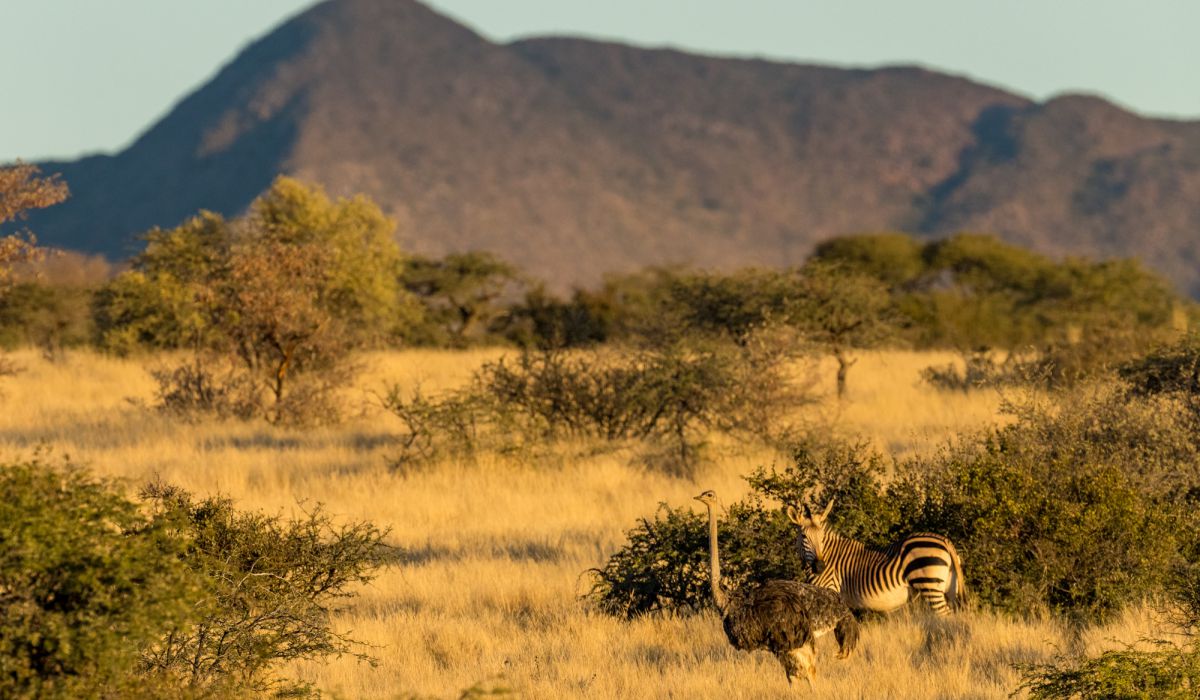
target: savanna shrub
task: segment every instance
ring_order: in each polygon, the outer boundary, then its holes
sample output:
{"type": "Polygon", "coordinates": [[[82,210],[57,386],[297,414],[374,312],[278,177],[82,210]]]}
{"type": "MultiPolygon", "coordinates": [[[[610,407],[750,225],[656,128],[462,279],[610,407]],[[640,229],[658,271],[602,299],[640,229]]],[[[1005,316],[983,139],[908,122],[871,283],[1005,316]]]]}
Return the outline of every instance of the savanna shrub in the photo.
{"type": "Polygon", "coordinates": [[[162,484],[150,484],[142,493],[154,508],[154,523],[171,531],[184,548],[179,560],[201,581],[204,595],[195,605],[195,623],[162,639],[143,653],[142,666],[150,674],[197,693],[236,690],[241,693],[303,694],[307,687],[273,677],[271,672],[281,663],[296,659],[348,654],[366,658],[353,638],[331,628],[330,616],[338,602],[352,596],[351,587],[370,580],[382,562],[384,532],[366,522],[338,525],[318,507],[293,519],[237,510],[230,499],[218,497],[197,500],[185,491],[162,484]]]}
{"type": "Polygon", "coordinates": [[[1151,346],[1156,336],[1152,330],[1139,331],[1125,327],[1093,329],[1077,342],[1058,341],[1044,344],[1034,356],[1020,363],[1019,368],[1022,373],[1036,380],[1037,384],[1051,388],[1069,388],[1095,380],[1111,378],[1118,367],[1146,352],[1151,346]]]}
{"type": "Polygon", "coordinates": [[[939,532],[954,541],[963,559],[967,583],[973,597],[990,607],[1026,614],[1048,612],[1082,622],[1101,621],[1126,604],[1160,591],[1170,570],[1191,546],[1188,510],[1178,497],[1185,478],[1179,470],[1195,453],[1174,417],[1143,405],[1126,403],[1120,393],[1106,388],[1096,393],[1081,392],[1065,397],[1057,408],[1031,404],[1013,408],[1016,420],[1011,425],[949,445],[936,454],[899,463],[896,478],[888,487],[888,497],[898,509],[906,530],[939,532]]]}
{"type": "MultiPolygon", "coordinates": [[[[711,605],[707,517],[687,508],[673,509],[663,503],[653,520],[643,519],[628,534],[629,542],[602,567],[590,570],[593,581],[587,597],[600,611],[627,619],[653,612],[697,611],[711,605]]],[[[790,522],[777,511],[765,509],[756,498],[747,502],[732,504],[724,517],[718,517],[718,536],[723,579],[726,585],[743,586],[779,578],[804,578],[803,564],[795,545],[790,522]]]]}
{"type": "Polygon", "coordinates": [[[815,491],[819,491],[822,503],[835,502],[829,518],[830,526],[843,535],[857,539],[871,546],[886,546],[903,527],[902,517],[884,486],[889,463],[865,443],[852,443],[833,440],[823,443],[810,440],[798,444],[793,450],[791,463],[784,468],[759,468],[747,478],[754,492],[786,504],[800,504],[808,502],[815,491]]]}
{"type": "Polygon", "coordinates": [[[1134,395],[1141,396],[1170,395],[1182,400],[1195,412],[1200,413],[1200,336],[1191,335],[1172,345],[1158,348],[1144,356],[1126,363],[1119,368],[1119,374],[1134,395]]]}
{"type": "Polygon", "coordinates": [[[400,420],[402,428],[396,439],[401,451],[395,460],[395,466],[424,463],[445,457],[470,456],[486,446],[502,451],[513,445],[512,441],[519,436],[517,431],[504,431],[497,424],[504,416],[502,410],[491,403],[485,395],[470,388],[447,392],[437,396],[427,395],[418,388],[406,393],[394,385],[381,400],[382,405],[400,420]]]}
{"type": "Polygon", "coordinates": [[[0,696],[11,698],[70,698],[178,696],[152,693],[152,682],[133,673],[141,653],[160,639],[189,625],[201,593],[198,581],[182,560],[182,547],[163,524],[149,520],[115,484],[92,477],[75,465],[34,460],[0,465],[0,696]]]}
{"type": "Polygon", "coordinates": [[[730,343],[695,347],[672,346],[659,349],[621,352],[576,350],[524,351],[513,360],[504,359],[481,367],[468,388],[433,398],[392,387],[382,404],[403,421],[405,428],[399,439],[407,455],[421,457],[467,451],[485,443],[494,448],[566,438],[593,438],[607,441],[642,440],[666,447],[671,458],[686,469],[694,464],[710,430],[766,440],[779,440],[794,430],[787,422],[786,410],[809,399],[806,387],[785,372],[784,353],[766,342],[736,346],[730,343]]]}
{"type": "Polygon", "coordinates": [[[1183,648],[1166,641],[1159,641],[1155,649],[1147,651],[1130,648],[1106,652],[1096,657],[1080,659],[1064,659],[1045,665],[1025,669],[1021,690],[1029,690],[1028,696],[1033,700],[1192,700],[1200,691],[1200,647],[1195,643],[1183,648]]]}
{"type": "Polygon", "coordinates": [[[1011,353],[1007,354],[1004,360],[999,360],[993,352],[984,349],[963,353],[961,366],[957,363],[927,367],[921,371],[922,378],[931,385],[939,389],[965,391],[982,388],[1010,386],[1028,383],[1033,379],[1027,369],[1018,363],[1017,356],[1011,353]]]}
{"type": "Polygon", "coordinates": [[[158,387],[156,394],[156,405],[160,411],[180,418],[191,419],[201,415],[247,419],[252,418],[260,410],[252,382],[234,372],[221,372],[216,369],[221,363],[198,354],[187,361],[172,367],[154,369],[150,372],[158,387]]]}
{"type": "MultiPolygon", "coordinates": [[[[764,497],[795,503],[819,484],[827,484],[827,493],[839,499],[830,520],[841,530],[877,543],[885,540],[895,518],[882,494],[883,460],[860,445],[803,443],[795,449],[793,463],[783,470],[760,468],[749,479],[754,492],[745,500],[731,504],[723,517],[718,517],[718,536],[723,578],[728,585],[746,585],[774,579],[806,579],[794,526],[779,509],[767,507],[764,497]]],[[[603,567],[591,570],[594,584],[587,597],[602,611],[627,618],[655,611],[697,610],[710,605],[707,522],[704,516],[686,508],[673,509],[663,503],[654,521],[643,519],[628,535],[630,541],[613,555],[603,567]]]]}
{"type": "Polygon", "coordinates": [[[350,587],[369,580],[382,561],[384,533],[368,523],[336,524],[318,508],[292,519],[240,511],[226,498],[195,499],[178,489],[154,483],[142,492],[150,507],[125,497],[116,484],[95,478],[73,464],[58,465],[36,460],[0,465],[0,696],[7,698],[206,698],[305,693],[307,687],[277,679],[272,672],[283,661],[337,654],[365,656],[353,639],[330,628],[330,615],[338,601],[351,596],[350,587]]]}
{"type": "Polygon", "coordinates": [[[1139,700],[1145,698],[1176,700],[1196,697],[1200,690],[1200,639],[1196,635],[1200,620],[1200,570],[1193,566],[1181,568],[1172,578],[1169,587],[1175,620],[1182,632],[1182,639],[1168,640],[1164,639],[1148,640],[1153,646],[1149,649],[1131,647],[1106,652],[1092,658],[1067,656],[1048,663],[1024,668],[1021,689],[1029,691],[1030,697],[1039,700],[1139,700]]]}

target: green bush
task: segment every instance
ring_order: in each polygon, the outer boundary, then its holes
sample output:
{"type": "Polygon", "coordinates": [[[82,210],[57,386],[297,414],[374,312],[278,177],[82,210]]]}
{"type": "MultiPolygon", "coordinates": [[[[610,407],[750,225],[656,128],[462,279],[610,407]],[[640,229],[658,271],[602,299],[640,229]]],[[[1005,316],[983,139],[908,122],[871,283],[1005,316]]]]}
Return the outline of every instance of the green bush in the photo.
{"type": "Polygon", "coordinates": [[[694,466],[710,430],[718,430],[744,437],[776,441],[790,434],[785,410],[808,399],[807,388],[785,372],[786,351],[776,341],[747,341],[744,345],[720,344],[696,346],[673,345],[667,348],[627,352],[543,350],[522,352],[515,360],[501,359],[477,370],[470,387],[435,398],[391,388],[382,405],[402,420],[405,427],[399,441],[409,457],[430,458],[440,454],[469,452],[485,444],[498,449],[565,438],[591,438],[609,441],[640,440],[665,448],[665,460],[684,471],[694,466]]]}
{"type": "Polygon", "coordinates": [[[145,489],[151,508],[126,498],[116,484],[91,477],[82,468],[34,460],[0,465],[0,696],[7,698],[240,697],[261,693],[302,693],[305,687],[275,679],[273,672],[283,661],[337,654],[364,655],[352,639],[330,628],[330,615],[338,601],[351,596],[350,588],[369,579],[381,562],[383,533],[367,523],[336,524],[318,508],[294,520],[236,510],[227,498],[195,500],[183,491],[158,484],[145,489]]]}
{"type": "Polygon", "coordinates": [[[0,295],[0,346],[11,348],[21,344],[38,347],[51,357],[66,348],[82,346],[91,340],[92,333],[89,309],[91,289],[26,282],[15,285],[0,295]]]}
{"type": "Polygon", "coordinates": [[[471,388],[455,390],[436,396],[428,396],[418,388],[405,394],[398,386],[392,386],[381,400],[382,406],[400,420],[402,429],[395,438],[401,451],[393,463],[397,467],[430,462],[440,458],[470,456],[485,447],[491,447],[498,451],[507,451],[516,446],[515,440],[521,438],[519,430],[505,430],[502,423],[507,423],[507,414],[493,405],[485,395],[471,388]]]}
{"type": "MultiPolygon", "coordinates": [[[[840,444],[821,446],[806,443],[796,449],[792,464],[782,470],[761,468],[748,478],[754,492],[745,500],[730,504],[719,524],[718,533],[723,575],[731,585],[743,585],[775,579],[806,579],[794,526],[779,509],[766,506],[765,498],[795,502],[821,483],[842,504],[832,512],[831,521],[838,530],[876,544],[885,543],[896,519],[881,491],[884,461],[860,445],[840,444]]],[[[706,518],[690,509],[673,509],[663,503],[654,521],[644,519],[627,534],[628,542],[601,567],[590,571],[594,581],[587,598],[602,612],[628,618],[656,611],[674,612],[699,610],[711,605],[706,518]]]]}
{"type": "Polygon", "coordinates": [[[1128,648],[1106,652],[1092,658],[1067,656],[1049,663],[1024,668],[1022,689],[1030,691],[1030,697],[1039,700],[1138,700],[1146,698],[1173,700],[1196,697],[1200,689],[1200,639],[1196,635],[1200,620],[1200,571],[1194,565],[1180,570],[1172,579],[1170,587],[1175,621],[1184,633],[1182,640],[1148,640],[1153,648],[1147,649],[1128,648]]]}
{"type": "Polygon", "coordinates": [[[277,678],[271,673],[284,661],[344,654],[367,658],[353,638],[332,629],[329,619],[338,602],[352,596],[352,587],[370,581],[382,562],[384,532],[366,522],[338,525],[318,508],[291,519],[237,510],[228,498],[214,497],[197,501],[186,491],[160,484],[150,484],[142,494],[154,507],[156,525],[170,529],[184,547],[179,559],[201,581],[204,595],[194,606],[195,623],[162,638],[144,653],[141,664],[147,673],[199,694],[235,690],[239,693],[303,694],[307,687],[277,678]]]}
{"type": "Polygon", "coordinates": [[[34,460],[0,465],[0,696],[11,698],[81,698],[150,696],[152,683],[133,674],[141,653],[157,641],[189,626],[200,598],[199,582],[182,560],[182,546],[163,523],[151,521],[113,483],[92,477],[78,467],[34,460]]]}
{"type": "Polygon", "coordinates": [[[409,331],[409,337],[427,344],[460,348],[495,339],[496,324],[503,318],[504,310],[500,303],[508,297],[514,296],[523,283],[516,268],[488,252],[475,251],[466,253],[451,253],[440,259],[415,257],[407,261],[400,274],[400,283],[420,301],[424,310],[421,323],[409,331]]]}
{"type": "Polygon", "coordinates": [[[1191,399],[1200,398],[1200,336],[1191,335],[1171,345],[1158,348],[1144,356],[1123,364],[1119,369],[1119,374],[1135,395],[1145,396],[1164,395],[1175,395],[1191,399]]]}
{"type": "Polygon", "coordinates": [[[919,346],[969,348],[984,346],[1016,350],[1041,347],[1043,356],[1058,355],[1039,372],[1070,382],[1079,372],[1131,357],[1112,342],[1144,350],[1147,342],[1172,332],[1195,306],[1175,293],[1167,281],[1130,260],[1092,261],[1073,259],[1057,261],[985,235],[961,234],[924,242],[900,233],[835,238],[818,245],[813,260],[841,266],[886,284],[908,340],[919,346]]]}
{"type": "MultiPolygon", "coordinates": [[[[654,612],[698,611],[712,605],[709,574],[707,518],[689,509],[673,509],[662,503],[654,520],[642,519],[636,527],[627,533],[628,543],[611,557],[604,566],[587,572],[593,577],[592,586],[586,597],[602,612],[627,619],[654,612]]],[[[741,586],[781,578],[802,578],[804,570],[790,522],[778,511],[766,509],[753,498],[749,502],[732,504],[723,518],[719,518],[719,542],[723,575],[728,585],[741,586]]]]}
{"type": "Polygon", "coordinates": [[[781,470],[773,467],[756,469],[747,479],[754,492],[784,504],[797,504],[807,502],[815,491],[819,491],[822,501],[835,500],[837,505],[832,511],[828,523],[840,533],[879,548],[891,542],[903,527],[901,514],[886,490],[885,484],[890,465],[880,454],[870,449],[866,443],[854,443],[832,440],[819,442],[810,440],[794,447],[790,464],[781,470]]]}
{"type": "Polygon", "coordinates": [[[1029,691],[1029,698],[1036,700],[1193,700],[1200,691],[1200,646],[1194,644],[1183,649],[1163,640],[1151,651],[1128,649],[1106,652],[1094,658],[1061,660],[1047,665],[1026,669],[1021,689],[1029,691]]]}
{"type": "Polygon", "coordinates": [[[1014,407],[1013,424],[946,447],[935,455],[901,462],[887,494],[904,516],[906,529],[940,532],[955,542],[963,559],[967,583],[974,597],[990,607],[1021,613],[1048,612],[1083,622],[1102,621],[1126,604],[1161,591],[1168,574],[1192,546],[1189,507],[1182,498],[1197,477],[1184,471],[1197,457],[1189,428],[1159,406],[1127,402],[1118,390],[1108,389],[1092,394],[1080,392],[1065,397],[1056,408],[1034,404],[1014,407]]]}
{"type": "Polygon", "coordinates": [[[523,348],[551,349],[591,346],[615,338],[618,333],[617,318],[621,310],[609,286],[597,291],[575,290],[569,300],[562,300],[547,292],[543,286],[537,286],[526,292],[524,300],[509,309],[503,320],[502,331],[506,338],[523,348]]]}

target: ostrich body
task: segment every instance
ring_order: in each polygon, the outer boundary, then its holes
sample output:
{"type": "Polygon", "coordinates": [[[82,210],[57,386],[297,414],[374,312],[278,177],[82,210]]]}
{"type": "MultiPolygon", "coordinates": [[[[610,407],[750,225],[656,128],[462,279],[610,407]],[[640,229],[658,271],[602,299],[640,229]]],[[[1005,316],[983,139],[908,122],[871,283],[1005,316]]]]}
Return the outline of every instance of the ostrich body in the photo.
{"type": "Polygon", "coordinates": [[[762,649],[771,652],[783,666],[790,684],[797,675],[804,675],[811,688],[815,675],[815,640],[833,630],[839,644],[839,658],[845,658],[856,645],[859,631],[857,621],[836,592],[801,582],[786,580],[771,580],[759,586],[741,587],[727,595],[721,586],[716,514],[714,508],[716,497],[712,490],[695,497],[708,508],[710,555],[710,583],[714,601],[723,619],[723,628],[730,643],[735,649],[747,651],[762,649]]]}

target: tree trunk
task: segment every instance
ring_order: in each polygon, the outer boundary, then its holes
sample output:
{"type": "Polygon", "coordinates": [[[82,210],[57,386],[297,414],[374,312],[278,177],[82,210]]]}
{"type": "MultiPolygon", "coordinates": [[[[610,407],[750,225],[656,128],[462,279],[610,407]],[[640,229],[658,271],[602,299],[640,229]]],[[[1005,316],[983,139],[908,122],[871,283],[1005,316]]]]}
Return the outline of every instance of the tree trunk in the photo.
{"type": "Polygon", "coordinates": [[[843,400],[845,396],[846,386],[846,379],[849,368],[857,362],[857,359],[850,359],[842,349],[834,349],[834,355],[838,362],[837,379],[837,396],[839,400],[843,400]]]}

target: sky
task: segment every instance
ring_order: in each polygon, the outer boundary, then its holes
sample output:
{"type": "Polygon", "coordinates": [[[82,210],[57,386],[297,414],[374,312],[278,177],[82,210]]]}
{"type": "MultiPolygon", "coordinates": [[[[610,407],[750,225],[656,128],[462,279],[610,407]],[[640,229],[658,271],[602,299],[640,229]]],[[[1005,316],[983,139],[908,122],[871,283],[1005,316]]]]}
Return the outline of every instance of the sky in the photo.
{"type": "MultiPolygon", "coordinates": [[[[1200,0],[717,0],[431,0],[427,3],[497,42],[530,35],[565,34],[623,41],[645,46],[669,46],[697,52],[849,66],[916,64],[965,76],[1040,99],[1064,92],[1096,93],[1143,114],[1200,120],[1200,0]]],[[[0,64],[5,72],[0,101],[0,162],[117,151],[130,143],[183,96],[205,82],[249,42],[313,3],[305,0],[0,0],[0,64]]]]}

